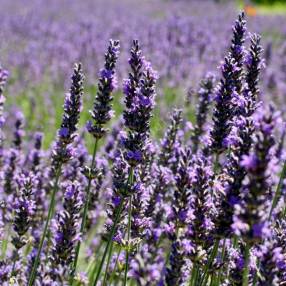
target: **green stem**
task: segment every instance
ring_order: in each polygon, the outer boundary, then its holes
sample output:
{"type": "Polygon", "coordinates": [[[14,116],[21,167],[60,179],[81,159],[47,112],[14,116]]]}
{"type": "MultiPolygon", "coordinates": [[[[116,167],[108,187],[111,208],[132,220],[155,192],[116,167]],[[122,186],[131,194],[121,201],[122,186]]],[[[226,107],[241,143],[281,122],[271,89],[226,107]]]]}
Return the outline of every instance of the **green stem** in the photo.
{"type": "Polygon", "coordinates": [[[107,262],[105,270],[104,278],[103,282],[103,286],[105,286],[107,281],[107,276],[108,270],[112,255],[113,247],[113,242],[112,240],[111,245],[109,251],[107,262]]]}
{"type": "MultiPolygon", "coordinates": [[[[224,239],[223,242],[223,247],[221,256],[222,266],[222,267],[224,266],[224,262],[226,249],[226,239],[224,239]]],[[[222,273],[222,269],[220,269],[218,275],[217,279],[218,283],[218,285],[219,285],[221,278],[222,273]]]]}
{"type": "Polygon", "coordinates": [[[194,286],[196,285],[196,281],[198,276],[198,268],[196,264],[197,263],[194,263],[193,268],[191,274],[191,279],[189,285],[190,286],[194,286]]]}
{"type": "Polygon", "coordinates": [[[128,265],[129,261],[129,253],[130,255],[129,248],[131,232],[131,226],[132,208],[132,194],[129,199],[128,219],[128,223],[127,240],[128,241],[127,244],[126,256],[125,263],[125,267],[124,284],[122,285],[126,286],[127,284],[128,265]]]}
{"type": "Polygon", "coordinates": [[[245,261],[244,265],[243,274],[243,282],[242,286],[248,286],[249,284],[248,285],[249,269],[249,260],[250,252],[250,248],[248,244],[246,244],[245,248],[244,261],[245,261]]]}
{"type": "MultiPolygon", "coordinates": [[[[89,270],[88,273],[88,277],[89,281],[93,281],[97,268],[97,260],[98,259],[94,258],[91,263],[92,263],[92,266],[90,268],[92,267],[92,270],[89,270]]],[[[103,242],[101,241],[97,250],[97,253],[100,254],[101,247],[103,246],[103,242]]]]}
{"type": "Polygon", "coordinates": [[[217,254],[220,240],[218,239],[216,239],[215,243],[212,250],[211,254],[206,266],[204,268],[204,273],[200,284],[199,285],[205,286],[207,283],[209,275],[209,269],[211,266],[217,254]]]}
{"type": "Polygon", "coordinates": [[[61,166],[63,165],[59,165],[56,171],[55,183],[52,191],[49,208],[48,212],[48,216],[45,224],[44,229],[39,245],[36,258],[35,259],[30,276],[28,285],[31,286],[33,285],[35,280],[37,268],[39,263],[40,257],[45,239],[47,234],[50,221],[52,217],[55,203],[55,197],[58,189],[58,185],[61,172],[61,166]]]}
{"type": "Polygon", "coordinates": [[[269,215],[269,219],[270,221],[273,211],[277,204],[281,195],[281,191],[283,186],[283,182],[286,176],[286,161],[285,161],[283,166],[279,181],[278,185],[277,186],[275,194],[272,202],[271,209],[269,215]]]}
{"type": "MultiPolygon", "coordinates": [[[[80,233],[83,235],[86,225],[88,211],[90,199],[91,191],[90,193],[92,180],[91,174],[89,175],[88,184],[86,190],[86,198],[83,211],[81,224],[80,229],[80,233]]],[[[74,263],[73,263],[71,271],[71,279],[70,284],[72,285],[77,266],[78,260],[81,244],[81,240],[79,240],[76,247],[74,263]]],[[[96,139],[95,142],[93,151],[93,155],[91,164],[90,169],[92,171],[94,167],[97,149],[98,143],[98,139],[96,139]]]]}
{"type": "Polygon", "coordinates": [[[219,160],[220,155],[218,153],[215,155],[214,168],[214,174],[215,176],[218,172],[220,167],[219,160]]]}
{"type": "Polygon", "coordinates": [[[110,245],[115,233],[117,224],[119,220],[124,204],[124,199],[122,198],[119,206],[117,210],[116,216],[111,230],[110,234],[108,238],[107,244],[105,248],[105,250],[100,263],[99,266],[95,280],[93,284],[93,286],[96,286],[99,280],[103,265],[105,261],[110,245]]]}

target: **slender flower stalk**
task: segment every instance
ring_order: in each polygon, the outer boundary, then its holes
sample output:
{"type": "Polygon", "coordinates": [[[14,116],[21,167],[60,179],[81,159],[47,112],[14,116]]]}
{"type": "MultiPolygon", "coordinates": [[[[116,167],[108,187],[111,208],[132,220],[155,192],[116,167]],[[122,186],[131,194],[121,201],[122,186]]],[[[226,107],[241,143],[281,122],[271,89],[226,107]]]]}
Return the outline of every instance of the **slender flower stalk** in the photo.
{"type": "Polygon", "coordinates": [[[55,200],[63,164],[68,162],[72,156],[72,147],[70,146],[76,136],[77,126],[79,119],[81,104],[81,100],[83,93],[83,81],[84,77],[82,72],[82,68],[81,64],[75,64],[74,71],[71,80],[71,85],[70,92],[66,96],[64,106],[64,112],[62,120],[61,127],[58,132],[58,137],[52,156],[52,168],[51,172],[54,176],[54,182],[53,184],[48,213],[41,238],[38,247],[37,252],[30,275],[28,285],[30,286],[34,285],[37,273],[37,270],[41,254],[45,239],[48,232],[50,220],[52,218],[55,206],[55,200]]]}
{"type": "MultiPolygon", "coordinates": [[[[84,172],[88,180],[88,184],[86,190],[86,195],[82,217],[80,229],[82,236],[86,227],[86,223],[91,194],[90,190],[93,179],[95,179],[98,172],[95,167],[95,162],[96,154],[98,146],[98,141],[105,135],[108,130],[103,126],[109,122],[112,116],[112,105],[111,103],[113,99],[112,92],[116,86],[115,67],[119,52],[120,45],[118,40],[110,40],[109,44],[108,49],[105,55],[105,62],[104,69],[101,70],[100,75],[97,94],[94,103],[93,109],[90,113],[93,120],[88,122],[87,127],[89,133],[92,134],[95,139],[91,164],[90,167],[86,167],[84,172]]],[[[72,267],[71,276],[72,281],[76,270],[81,243],[79,240],[76,248],[76,252],[74,262],[72,267]]]]}
{"type": "Polygon", "coordinates": [[[79,220],[80,212],[82,205],[82,199],[80,191],[78,182],[73,183],[69,182],[65,187],[64,199],[63,206],[63,210],[57,214],[56,223],[54,228],[53,245],[50,258],[52,272],[49,274],[52,280],[55,281],[63,279],[69,269],[70,264],[74,261],[75,251],[75,247],[76,243],[80,240],[80,236],[78,232],[79,220]]]}

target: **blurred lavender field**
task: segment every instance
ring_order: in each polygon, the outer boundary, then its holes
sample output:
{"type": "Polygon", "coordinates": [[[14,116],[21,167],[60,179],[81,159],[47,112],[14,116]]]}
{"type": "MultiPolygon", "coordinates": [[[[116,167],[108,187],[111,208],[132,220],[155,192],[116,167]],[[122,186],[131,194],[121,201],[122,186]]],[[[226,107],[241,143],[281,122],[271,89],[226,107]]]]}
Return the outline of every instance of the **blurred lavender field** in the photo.
{"type": "MultiPolygon", "coordinates": [[[[119,60],[118,71],[119,81],[127,75],[128,48],[133,38],[140,40],[146,55],[160,75],[159,83],[160,93],[157,115],[164,122],[168,110],[174,105],[183,106],[188,89],[196,88],[199,81],[208,70],[218,74],[218,67],[231,36],[231,24],[238,10],[236,3],[230,0],[218,5],[215,1],[165,1],[157,0],[137,1],[127,0],[117,1],[107,0],[63,1],[51,0],[47,6],[45,1],[36,0],[16,1],[2,0],[1,5],[1,38],[0,49],[2,65],[10,71],[8,90],[8,104],[12,110],[17,102],[17,108],[21,107],[27,118],[29,129],[49,128],[50,134],[45,138],[46,146],[54,136],[63,100],[64,83],[68,77],[68,71],[74,62],[79,61],[83,63],[87,84],[87,91],[84,101],[85,106],[91,108],[91,101],[96,91],[96,79],[103,60],[102,56],[106,48],[107,41],[111,38],[119,39],[122,44],[122,52],[119,60]]],[[[247,18],[249,30],[262,34],[267,69],[263,71],[262,95],[284,105],[286,73],[285,69],[286,53],[285,39],[286,31],[286,20],[284,15],[257,15],[247,18]]],[[[120,100],[117,96],[115,108],[118,114],[121,110],[120,100]]],[[[159,129],[154,126],[153,132],[159,129]]],[[[85,122],[85,112],[82,117],[85,122]]]]}

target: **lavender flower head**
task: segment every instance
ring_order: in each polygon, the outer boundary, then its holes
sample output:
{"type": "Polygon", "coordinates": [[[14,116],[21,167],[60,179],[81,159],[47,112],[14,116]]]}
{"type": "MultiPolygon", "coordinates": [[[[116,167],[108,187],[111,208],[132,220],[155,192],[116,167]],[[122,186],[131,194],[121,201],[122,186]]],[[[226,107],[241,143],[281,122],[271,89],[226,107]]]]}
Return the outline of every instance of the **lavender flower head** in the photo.
{"type": "Polygon", "coordinates": [[[254,150],[247,155],[244,155],[241,164],[247,170],[247,183],[245,184],[240,205],[236,205],[236,209],[234,218],[234,222],[232,226],[235,234],[243,236],[243,238],[251,244],[260,241],[269,236],[268,210],[269,206],[267,204],[269,196],[271,196],[268,168],[269,167],[272,155],[271,151],[274,144],[273,132],[274,126],[273,109],[270,108],[270,113],[262,116],[258,121],[258,132],[255,137],[254,150]]]}
{"type": "Polygon", "coordinates": [[[135,96],[136,90],[138,88],[140,80],[142,76],[142,71],[144,63],[144,58],[142,55],[142,53],[138,40],[133,40],[133,44],[131,49],[130,52],[129,64],[131,69],[131,71],[127,80],[125,80],[123,89],[125,96],[125,104],[127,109],[131,108],[133,104],[133,100],[135,96]]]}
{"type": "Polygon", "coordinates": [[[119,52],[120,45],[118,40],[110,40],[107,52],[105,55],[105,64],[104,69],[100,70],[100,75],[97,94],[95,100],[93,109],[90,113],[92,118],[94,122],[89,121],[87,124],[87,128],[88,132],[92,134],[96,138],[102,138],[107,131],[103,126],[105,124],[111,119],[112,115],[112,107],[111,103],[113,99],[112,93],[116,86],[115,67],[119,52]]]}
{"type": "Polygon", "coordinates": [[[261,38],[259,35],[255,34],[254,33],[251,37],[251,43],[250,48],[246,57],[246,79],[248,90],[250,91],[250,95],[253,99],[253,101],[257,101],[260,91],[258,85],[261,69],[263,65],[263,62],[261,56],[263,50],[260,44],[261,38]]]}
{"type": "Polygon", "coordinates": [[[238,17],[233,28],[233,36],[232,43],[230,48],[230,52],[231,56],[234,60],[236,67],[234,74],[234,86],[237,92],[239,93],[241,92],[243,87],[242,80],[243,75],[244,53],[245,55],[244,47],[243,45],[245,40],[244,37],[246,30],[246,25],[245,16],[244,12],[241,12],[238,17]]]}
{"type": "Polygon", "coordinates": [[[196,122],[192,136],[192,144],[193,142],[192,148],[194,153],[196,153],[198,149],[199,145],[199,141],[204,131],[204,126],[206,122],[209,108],[211,100],[211,96],[213,92],[215,80],[215,76],[210,73],[209,73],[201,80],[200,85],[200,87],[197,94],[198,94],[198,103],[196,109],[196,122]]]}
{"type": "MultiPolygon", "coordinates": [[[[140,80],[139,85],[132,99],[132,103],[131,107],[126,109],[124,113],[125,126],[128,128],[128,132],[127,137],[124,141],[124,146],[126,150],[125,154],[125,158],[130,165],[136,165],[144,160],[144,156],[145,148],[147,141],[149,137],[150,127],[150,120],[152,116],[152,111],[154,107],[155,102],[154,102],[156,94],[155,87],[157,75],[154,71],[149,63],[145,62],[144,69],[142,76],[140,80]]],[[[130,95],[126,94],[126,98],[130,95]]]]}
{"type": "Polygon", "coordinates": [[[82,71],[82,64],[75,64],[73,74],[71,78],[71,83],[70,92],[66,96],[64,106],[64,114],[63,114],[61,126],[58,132],[58,136],[55,148],[54,148],[52,156],[52,164],[55,169],[60,165],[68,161],[72,157],[71,147],[69,146],[73,141],[75,137],[75,133],[77,130],[77,126],[79,119],[81,104],[83,93],[83,83],[84,77],[82,71]]]}
{"type": "Polygon", "coordinates": [[[12,242],[16,249],[20,249],[26,244],[27,238],[24,236],[30,228],[36,208],[34,199],[33,198],[34,186],[36,183],[36,178],[31,174],[22,174],[18,179],[18,195],[15,200],[13,207],[15,215],[13,223],[13,227],[16,234],[12,239],[12,242]]]}
{"type": "Polygon", "coordinates": [[[68,183],[65,187],[63,210],[59,212],[56,219],[56,223],[54,231],[54,236],[51,260],[54,266],[58,265],[67,266],[73,261],[74,255],[74,248],[77,242],[80,238],[78,231],[80,212],[82,205],[82,199],[80,191],[80,187],[78,183],[74,182],[75,183],[68,183]]]}
{"type": "Polygon", "coordinates": [[[234,74],[237,67],[234,60],[229,56],[225,58],[225,61],[221,68],[222,78],[218,86],[215,99],[215,106],[213,114],[213,126],[210,132],[211,142],[211,148],[213,152],[219,154],[225,150],[224,140],[228,135],[231,129],[231,121],[233,117],[234,113],[234,109],[232,101],[232,98],[236,92],[235,87],[234,78],[234,74]]]}

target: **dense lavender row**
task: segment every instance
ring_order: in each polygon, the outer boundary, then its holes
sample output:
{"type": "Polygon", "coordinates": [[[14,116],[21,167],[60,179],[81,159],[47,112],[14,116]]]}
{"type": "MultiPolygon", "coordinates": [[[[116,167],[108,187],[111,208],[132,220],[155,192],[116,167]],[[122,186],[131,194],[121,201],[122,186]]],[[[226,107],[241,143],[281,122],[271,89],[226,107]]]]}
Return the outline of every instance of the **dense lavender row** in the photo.
{"type": "Polygon", "coordinates": [[[286,176],[284,144],[285,130],[282,115],[275,106],[261,101],[260,76],[264,64],[260,35],[250,34],[250,44],[245,42],[247,31],[245,16],[242,12],[233,26],[232,37],[222,64],[219,79],[209,73],[201,80],[198,90],[193,91],[198,98],[195,124],[191,127],[186,110],[174,109],[162,139],[158,141],[151,136],[151,122],[155,106],[158,75],[147,60],[138,40],[132,41],[128,63],[128,76],[122,83],[125,105],[122,117],[109,129],[107,125],[113,115],[112,104],[114,90],[118,87],[117,70],[122,48],[118,40],[110,40],[99,75],[97,92],[86,128],[86,134],[81,134],[78,127],[84,96],[84,64],[75,64],[71,78],[70,88],[65,97],[61,122],[56,138],[49,150],[42,150],[43,133],[36,132],[29,142],[24,142],[25,120],[21,112],[14,115],[13,137],[11,141],[4,136],[5,117],[2,112],[5,99],[5,87],[9,74],[5,69],[0,68],[1,166],[1,248],[0,277],[1,285],[167,285],[213,286],[218,285],[286,285],[286,212],[284,180],[286,176]],[[85,144],[88,136],[92,142],[93,150],[90,156],[85,144]]]}

